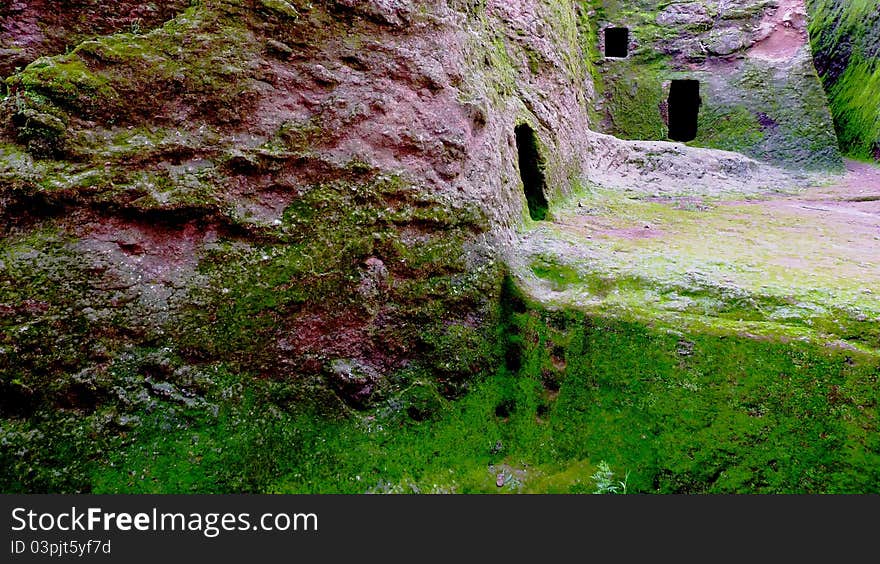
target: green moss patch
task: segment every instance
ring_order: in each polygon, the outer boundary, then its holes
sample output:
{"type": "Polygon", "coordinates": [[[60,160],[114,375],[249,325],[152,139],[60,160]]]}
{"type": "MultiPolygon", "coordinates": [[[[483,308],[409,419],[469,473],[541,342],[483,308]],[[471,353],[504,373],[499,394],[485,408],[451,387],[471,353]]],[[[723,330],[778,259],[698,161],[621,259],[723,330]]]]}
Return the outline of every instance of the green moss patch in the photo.
{"type": "Polygon", "coordinates": [[[832,103],[832,110],[842,146],[846,147],[853,156],[863,159],[876,159],[880,152],[880,58],[872,61],[857,58],[852,61],[838,81],[834,83],[829,92],[832,103]]]}
{"type": "Polygon", "coordinates": [[[173,119],[171,113],[185,110],[190,117],[230,123],[241,119],[240,106],[248,100],[248,92],[252,85],[249,61],[254,59],[259,46],[241,22],[197,5],[161,27],[146,34],[123,33],[84,42],[68,54],[40,59],[6,80],[10,92],[21,91],[43,96],[62,110],[79,117],[99,120],[108,125],[133,123],[156,119],[173,119]]]}
{"type": "Polygon", "coordinates": [[[620,479],[626,476],[628,493],[869,493],[877,489],[877,359],[856,354],[830,351],[808,345],[655,330],[640,324],[565,313],[516,312],[508,321],[522,340],[520,367],[513,371],[504,368],[480,381],[469,394],[453,404],[440,405],[431,421],[398,423],[393,401],[368,415],[337,421],[285,409],[279,385],[254,387],[214,417],[196,416],[170,435],[148,423],[131,444],[111,455],[112,464],[95,465],[93,483],[99,492],[187,492],[266,491],[290,493],[542,492],[589,493],[598,487],[593,477],[599,461],[606,461],[620,479]]]}

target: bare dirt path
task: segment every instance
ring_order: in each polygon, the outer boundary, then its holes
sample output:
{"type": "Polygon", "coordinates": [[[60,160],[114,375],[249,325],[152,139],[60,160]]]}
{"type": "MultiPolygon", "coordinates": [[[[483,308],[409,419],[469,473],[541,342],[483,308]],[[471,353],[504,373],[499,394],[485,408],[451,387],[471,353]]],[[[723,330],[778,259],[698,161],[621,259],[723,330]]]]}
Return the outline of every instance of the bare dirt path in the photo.
{"type": "Polygon", "coordinates": [[[846,163],[847,174],[838,182],[829,186],[811,189],[808,195],[851,202],[866,201],[880,201],[880,166],[851,160],[846,163]]]}

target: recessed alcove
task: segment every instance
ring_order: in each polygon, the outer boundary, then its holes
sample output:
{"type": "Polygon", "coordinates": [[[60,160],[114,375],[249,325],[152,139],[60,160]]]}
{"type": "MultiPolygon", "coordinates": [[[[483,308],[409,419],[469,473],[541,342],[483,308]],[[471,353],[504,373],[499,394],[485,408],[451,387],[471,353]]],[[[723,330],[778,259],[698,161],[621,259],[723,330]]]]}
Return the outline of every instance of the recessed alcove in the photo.
{"type": "Polygon", "coordinates": [[[700,84],[698,80],[685,79],[687,80],[673,80],[670,86],[668,102],[668,136],[670,140],[685,142],[694,140],[698,132],[698,119],[701,102],[700,91],[700,84]]]}
{"type": "Polygon", "coordinates": [[[629,46],[629,29],[624,27],[611,27],[604,30],[604,53],[605,57],[618,58],[624,58],[628,56],[629,46]]]}
{"type": "Polygon", "coordinates": [[[535,221],[545,220],[549,207],[545,192],[544,160],[540,153],[537,138],[533,129],[527,123],[516,126],[515,131],[519,168],[530,216],[535,221]]]}

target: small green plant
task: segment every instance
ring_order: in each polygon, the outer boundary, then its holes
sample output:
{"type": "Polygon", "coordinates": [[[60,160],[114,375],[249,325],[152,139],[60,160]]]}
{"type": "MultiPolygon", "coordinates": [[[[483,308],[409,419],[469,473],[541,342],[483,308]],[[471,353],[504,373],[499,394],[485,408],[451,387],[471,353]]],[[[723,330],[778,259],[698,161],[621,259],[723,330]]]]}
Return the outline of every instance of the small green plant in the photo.
{"type": "Polygon", "coordinates": [[[597,494],[627,494],[628,471],[623,480],[616,480],[613,472],[607,462],[603,460],[599,462],[597,471],[591,476],[596,484],[596,490],[592,493],[597,494]]]}
{"type": "Polygon", "coordinates": [[[15,114],[20,114],[26,111],[27,107],[27,103],[24,97],[20,91],[16,91],[13,95],[13,102],[15,109],[15,114]]]}

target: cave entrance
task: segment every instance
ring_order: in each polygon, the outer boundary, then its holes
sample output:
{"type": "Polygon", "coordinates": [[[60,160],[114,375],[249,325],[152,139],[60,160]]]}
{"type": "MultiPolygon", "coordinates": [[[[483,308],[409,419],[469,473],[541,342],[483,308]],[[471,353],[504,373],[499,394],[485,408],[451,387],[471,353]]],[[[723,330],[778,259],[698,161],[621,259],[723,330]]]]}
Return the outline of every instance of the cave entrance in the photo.
{"type": "Polygon", "coordinates": [[[668,101],[668,113],[669,139],[682,142],[692,141],[696,138],[698,129],[698,116],[701,103],[700,92],[700,84],[698,80],[672,80],[668,101]]]}
{"type": "Polygon", "coordinates": [[[531,219],[537,221],[545,220],[549,206],[544,192],[545,186],[544,168],[545,164],[539,150],[537,138],[533,129],[528,124],[521,124],[515,128],[515,132],[520,173],[531,219]]]}
{"type": "Polygon", "coordinates": [[[628,56],[629,38],[629,29],[624,27],[614,27],[610,28],[606,28],[604,32],[605,44],[605,57],[624,58],[628,56]]]}

